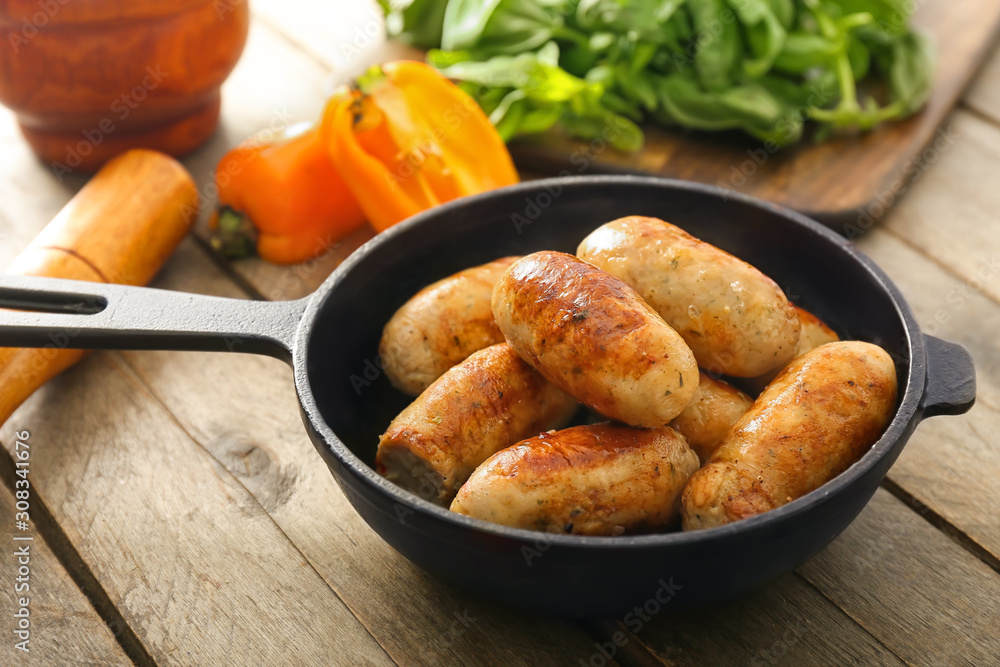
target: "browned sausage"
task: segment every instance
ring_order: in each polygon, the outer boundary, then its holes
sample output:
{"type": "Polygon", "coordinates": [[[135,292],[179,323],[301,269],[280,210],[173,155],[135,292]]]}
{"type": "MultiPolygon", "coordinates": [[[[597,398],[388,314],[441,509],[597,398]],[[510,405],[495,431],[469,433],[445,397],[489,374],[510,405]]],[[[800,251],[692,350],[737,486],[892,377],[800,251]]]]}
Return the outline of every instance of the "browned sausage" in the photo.
{"type": "Polygon", "coordinates": [[[683,493],[683,524],[685,529],[709,528],[759,514],[787,503],[821,486],[856,462],[878,438],[894,414],[897,384],[893,360],[880,346],[852,341],[825,344],[796,359],[769,385],[712,456],[710,462],[691,477],[683,493]]]}
{"type": "Polygon", "coordinates": [[[700,366],[711,372],[738,377],[753,377],[784,366],[793,358],[799,335],[799,322],[792,305],[776,283],[751,265],[689,234],[680,228],[655,218],[632,216],[607,223],[590,234],[578,247],[577,256],[628,282],[689,344],[700,366]]]}
{"type": "Polygon", "coordinates": [[[498,344],[476,352],[441,376],[396,418],[381,437],[376,457],[376,471],[393,482],[431,501],[446,505],[476,467],[495,452],[540,432],[565,425],[578,406],[571,397],[554,387],[528,365],[506,344],[498,344]]]}
{"type": "Polygon", "coordinates": [[[702,463],[706,462],[719,444],[723,441],[730,429],[749,409],[753,402],[752,398],[724,381],[712,378],[705,373],[701,373],[698,388],[691,402],[678,417],[669,425],[683,435],[702,463]]]}
{"type": "MultiPolygon", "coordinates": [[[[797,357],[823,344],[839,341],[839,336],[822,320],[810,312],[796,306],[795,309],[800,322],[800,335],[795,356],[797,357]]],[[[748,390],[758,395],[778,374],[783,369],[778,369],[761,376],[748,380],[748,390]]]]}
{"type": "Polygon", "coordinates": [[[669,428],[642,429],[604,424],[575,427],[552,433],[544,433],[495,454],[480,466],[460,490],[451,507],[454,512],[509,526],[548,532],[590,535],[619,535],[627,531],[658,528],[677,517],[682,486],[698,466],[698,459],[679,434],[669,428]]]}
{"type": "Polygon", "coordinates": [[[688,345],[625,282],[564,252],[535,252],[512,265],[496,285],[493,296],[493,309],[498,325],[513,348],[550,381],[602,415],[636,426],[664,427],[691,401],[698,384],[698,368],[688,345]]]}
{"type": "Polygon", "coordinates": [[[504,341],[503,336],[495,322],[491,306],[491,295],[496,282],[516,257],[506,257],[489,263],[467,269],[425,287],[399,308],[384,328],[379,348],[386,376],[401,391],[416,396],[447,370],[476,351],[504,341]]]}

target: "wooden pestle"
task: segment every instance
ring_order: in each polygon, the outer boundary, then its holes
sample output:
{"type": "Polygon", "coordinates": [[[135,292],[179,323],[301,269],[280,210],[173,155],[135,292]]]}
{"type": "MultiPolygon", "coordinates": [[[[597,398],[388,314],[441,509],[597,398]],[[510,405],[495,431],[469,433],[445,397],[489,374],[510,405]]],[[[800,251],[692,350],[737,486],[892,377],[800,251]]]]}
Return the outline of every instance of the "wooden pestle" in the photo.
{"type": "MultiPolygon", "coordinates": [[[[198,193],[191,176],[177,161],[160,152],[138,149],[126,152],[109,162],[67,204],[8,268],[7,274],[51,277],[131,285],[145,285],[150,281],[186,234],[198,211],[198,193]]],[[[0,425],[40,386],[80,360],[86,352],[73,349],[70,335],[61,331],[51,336],[52,344],[40,349],[0,348],[0,425]]]]}

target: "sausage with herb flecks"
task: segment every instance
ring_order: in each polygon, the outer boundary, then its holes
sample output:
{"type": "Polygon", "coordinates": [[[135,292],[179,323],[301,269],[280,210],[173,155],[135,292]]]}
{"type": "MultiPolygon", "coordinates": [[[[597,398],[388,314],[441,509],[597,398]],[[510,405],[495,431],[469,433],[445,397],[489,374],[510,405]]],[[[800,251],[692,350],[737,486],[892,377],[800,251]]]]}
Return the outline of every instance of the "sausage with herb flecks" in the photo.
{"type": "Polygon", "coordinates": [[[893,360],[882,348],[869,343],[850,341],[824,344],[797,358],[762,393],[748,412],[739,420],[705,466],[692,476],[683,492],[683,525],[686,530],[712,527],[760,514],[785,504],[825,484],[853,464],[875,443],[893,416],[898,385],[893,360]]]}
{"type": "Polygon", "coordinates": [[[546,251],[530,254],[512,265],[497,283],[493,295],[493,311],[498,325],[513,349],[550,381],[602,415],[633,425],[652,428],[666,426],[690,401],[698,385],[698,368],[690,349],[675,331],[626,283],[592,265],[565,253],[546,251]]]}
{"type": "Polygon", "coordinates": [[[526,363],[507,344],[501,343],[476,352],[443,374],[394,419],[380,439],[376,456],[376,471],[398,485],[428,500],[446,505],[476,467],[495,452],[540,432],[565,425],[578,407],[576,401],[552,385],[526,363]]]}
{"type": "Polygon", "coordinates": [[[656,218],[630,216],[607,223],[588,235],[578,247],[577,256],[622,279],[636,290],[690,346],[700,366],[708,371],[738,377],[753,377],[784,366],[793,358],[799,338],[800,323],[794,308],[776,283],[754,267],[710,244],[698,239],[679,228],[656,218]]]}
{"type": "Polygon", "coordinates": [[[480,465],[459,492],[451,506],[452,511],[504,525],[547,532],[589,535],[619,535],[627,531],[656,529],[677,518],[681,491],[688,477],[698,469],[698,459],[679,434],[670,428],[644,429],[603,423],[542,434],[499,452],[480,465]]]}
{"type": "Polygon", "coordinates": [[[749,409],[753,403],[753,399],[727,382],[713,378],[702,372],[700,376],[698,387],[693,399],[677,418],[671,422],[670,426],[682,434],[703,464],[707,461],[716,448],[725,438],[730,429],[749,409]]]}
{"type": "Polygon", "coordinates": [[[383,329],[379,350],[386,375],[395,387],[415,397],[442,374],[474,352],[504,340],[492,314],[491,297],[494,285],[504,272],[519,257],[507,257],[464,270],[425,287],[399,308],[383,329]]]}

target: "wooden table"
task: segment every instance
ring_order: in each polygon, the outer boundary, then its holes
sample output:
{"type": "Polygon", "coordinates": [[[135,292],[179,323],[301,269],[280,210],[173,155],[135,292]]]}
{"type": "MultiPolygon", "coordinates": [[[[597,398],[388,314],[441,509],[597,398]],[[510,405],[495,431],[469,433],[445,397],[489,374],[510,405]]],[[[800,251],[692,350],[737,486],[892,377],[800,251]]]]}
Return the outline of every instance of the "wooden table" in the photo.
{"type": "MultiPolygon", "coordinates": [[[[735,602],[696,611],[662,611],[635,632],[616,621],[581,623],[497,607],[441,583],[395,554],[351,509],[302,430],[289,370],[278,361],[250,356],[172,352],[96,353],[33,397],[0,432],[0,582],[0,664],[353,665],[368,664],[605,665],[598,646],[625,637],[610,665],[1000,664],[1000,445],[1000,53],[979,76],[945,126],[937,147],[922,155],[911,190],[886,221],[858,242],[899,283],[926,331],[967,345],[976,359],[980,398],[970,414],[922,423],[871,504],[840,538],[800,569],[735,602]],[[13,650],[14,432],[30,430],[32,501],[31,653],[13,650]]],[[[224,123],[209,145],[184,160],[205,193],[212,167],[225,150],[259,128],[315,118],[332,83],[386,53],[372,36],[378,24],[367,3],[254,0],[255,19],[245,56],[224,90],[224,123]]],[[[321,261],[283,270],[253,260],[225,266],[205,250],[203,222],[195,238],[187,240],[155,282],[162,288],[237,297],[283,298],[309,293],[364,234],[321,261]]],[[[59,181],[33,158],[7,111],[0,111],[0,264],[6,265],[84,183],[79,177],[59,181]]]]}

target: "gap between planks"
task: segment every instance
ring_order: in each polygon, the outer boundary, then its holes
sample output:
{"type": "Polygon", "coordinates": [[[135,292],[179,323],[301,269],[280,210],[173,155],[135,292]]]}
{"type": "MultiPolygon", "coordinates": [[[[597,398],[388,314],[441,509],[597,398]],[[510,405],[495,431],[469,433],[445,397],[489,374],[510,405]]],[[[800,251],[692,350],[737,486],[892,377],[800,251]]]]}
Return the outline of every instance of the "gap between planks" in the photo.
{"type": "MultiPolygon", "coordinates": [[[[922,504],[887,477],[882,485],[889,493],[898,499],[909,509],[917,514],[978,560],[982,561],[999,573],[997,559],[962,530],[934,511],[933,518],[919,509],[922,504]]],[[[630,649],[619,653],[614,657],[624,665],[670,665],[643,642],[639,636],[624,628],[616,628],[616,623],[579,621],[578,624],[587,635],[602,644],[612,640],[612,635],[617,631],[623,631],[628,639],[626,646],[630,649]]],[[[252,298],[268,300],[263,294],[232,268],[232,264],[214,252],[205,240],[193,234],[199,247],[240,290],[252,298]]],[[[884,225],[879,225],[880,229],[886,232],[957,279],[965,280],[946,265],[941,263],[905,238],[884,225]]],[[[824,595],[826,599],[854,624],[871,637],[888,652],[899,658],[878,636],[873,634],[846,610],[824,595]]],[[[159,404],[188,436],[204,449],[203,445],[185,428],[161,401],[157,398],[159,404]]],[[[371,629],[345,599],[340,598],[374,638],[378,641],[371,629]]],[[[797,571],[796,576],[805,580],[797,571]]],[[[807,581],[812,588],[816,587],[807,581]]]]}
{"type": "MultiPolygon", "coordinates": [[[[885,489],[909,508],[964,549],[996,571],[1000,573],[1000,561],[960,529],[919,501],[887,477],[882,484],[885,489]]],[[[623,630],[629,638],[629,654],[620,653],[617,657],[625,664],[656,665],[666,665],[663,659],[646,646],[638,636],[624,628],[618,629],[614,623],[602,622],[581,622],[584,632],[599,642],[607,642],[616,631],[623,630]]],[[[239,289],[252,298],[263,299],[267,298],[238,272],[234,270],[232,264],[213,251],[204,239],[195,236],[198,245],[239,289]]],[[[332,71],[330,64],[307,46],[296,40],[278,25],[263,15],[255,14],[255,18],[281,37],[285,41],[326,70],[332,71]]],[[[959,281],[966,279],[909,240],[886,226],[880,225],[882,229],[959,281]]],[[[1000,127],[997,120],[963,101],[956,107],[970,113],[996,127],[1000,127]]],[[[889,652],[895,655],[877,636],[872,634],[847,612],[834,602],[829,600],[863,631],[871,636],[889,652]]],[[[161,401],[161,406],[191,439],[198,442],[180,423],[161,401]]],[[[822,594],[812,583],[797,573],[798,577],[822,594]]],[[[1000,306],[1000,301],[987,294],[987,298],[1000,306]]],[[[352,608],[352,613],[371,631],[352,608]]]]}
{"type": "Polygon", "coordinates": [[[830,597],[819,587],[802,574],[796,569],[793,574],[824,599],[842,612],[846,618],[850,620],[857,628],[871,637],[886,651],[897,658],[902,663],[908,663],[905,659],[884,642],[877,634],[868,628],[858,619],[847,610],[830,597]]]}
{"type": "Polygon", "coordinates": [[[986,113],[978,107],[970,104],[963,99],[956,106],[957,109],[974,116],[986,123],[1000,129],[1000,119],[997,118],[986,113]]]}
{"type": "Polygon", "coordinates": [[[1000,574],[1000,559],[970,536],[954,525],[941,515],[911,494],[888,476],[880,483],[883,488],[928,523],[941,532],[966,551],[1000,574]]]}
{"type": "MultiPolygon", "coordinates": [[[[90,603],[97,614],[106,625],[119,645],[130,660],[140,667],[155,666],[155,662],[142,642],[112,600],[51,513],[36,488],[31,495],[31,517],[37,531],[77,587],[90,603]]],[[[15,465],[9,450],[5,447],[0,447],[0,476],[5,487],[14,493],[14,481],[15,465]]]]}
{"type": "Polygon", "coordinates": [[[316,53],[307,45],[297,40],[278,24],[271,20],[266,14],[257,12],[251,9],[253,20],[260,22],[273,32],[280,37],[290,46],[313,61],[324,70],[331,72],[333,68],[320,55],[316,53]]]}
{"type": "MultiPolygon", "coordinates": [[[[963,275],[955,270],[948,264],[942,261],[929,252],[922,246],[913,242],[904,235],[889,226],[880,224],[878,227],[880,231],[889,235],[940,269],[951,277],[963,284],[967,283],[969,280],[968,276],[963,275]]],[[[981,291],[980,294],[995,305],[1000,307],[1000,298],[999,298],[987,291],[981,291]]]]}
{"type": "MultiPolygon", "coordinates": [[[[327,588],[352,614],[382,650],[387,658],[395,664],[399,664],[371,628],[352,607],[329,583],[315,567],[312,562],[301,550],[269,512],[260,502],[259,498],[249,489],[238,476],[230,474],[235,484],[239,485],[278,531],[290,544],[327,588]]],[[[118,352],[109,350],[108,355],[132,381],[141,386],[146,391],[150,398],[167,416],[169,420],[175,424],[180,431],[194,443],[213,461],[224,470],[228,470],[224,462],[219,460],[209,448],[205,447],[199,438],[188,430],[182,422],[159,397],[152,387],[148,386],[127,360],[118,352]]]]}

